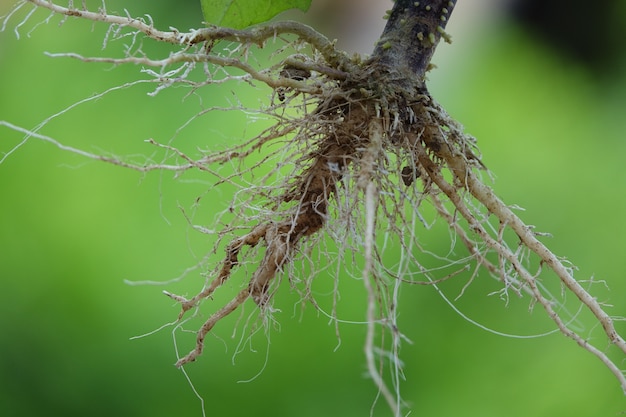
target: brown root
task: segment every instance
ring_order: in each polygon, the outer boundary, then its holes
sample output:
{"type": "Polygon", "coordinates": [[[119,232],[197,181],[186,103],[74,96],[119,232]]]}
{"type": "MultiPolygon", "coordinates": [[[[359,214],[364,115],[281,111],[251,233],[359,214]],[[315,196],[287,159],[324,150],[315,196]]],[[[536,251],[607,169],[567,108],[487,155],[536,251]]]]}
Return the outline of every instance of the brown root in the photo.
{"type": "MultiPolygon", "coordinates": [[[[292,180],[288,190],[278,200],[278,207],[291,203],[297,204],[295,210],[284,212],[277,210],[273,216],[276,220],[268,220],[258,225],[245,235],[232,241],[226,248],[226,255],[217,275],[208,286],[189,300],[177,295],[166,293],[170,297],[181,303],[182,308],[179,319],[189,310],[197,306],[199,302],[212,296],[216,289],[229,279],[233,270],[239,263],[239,254],[244,246],[254,247],[262,242],[266,247],[264,256],[254,271],[247,287],[242,290],[226,305],[211,315],[198,331],[195,348],[175,364],[181,366],[196,359],[203,351],[205,337],[218,321],[227,316],[250,298],[262,309],[266,308],[271,297],[269,290],[270,284],[282,270],[285,264],[292,261],[302,240],[319,232],[326,223],[330,200],[337,190],[338,184],[351,162],[359,157],[359,146],[368,141],[368,125],[365,110],[362,106],[356,106],[353,111],[347,110],[340,116],[345,118],[343,122],[335,126],[334,121],[323,120],[324,127],[332,126],[319,145],[302,158],[303,161],[312,161],[302,174],[292,180]]],[[[337,103],[332,103],[332,111],[321,108],[316,112],[317,117],[334,119],[339,115],[336,110],[337,103]]]]}

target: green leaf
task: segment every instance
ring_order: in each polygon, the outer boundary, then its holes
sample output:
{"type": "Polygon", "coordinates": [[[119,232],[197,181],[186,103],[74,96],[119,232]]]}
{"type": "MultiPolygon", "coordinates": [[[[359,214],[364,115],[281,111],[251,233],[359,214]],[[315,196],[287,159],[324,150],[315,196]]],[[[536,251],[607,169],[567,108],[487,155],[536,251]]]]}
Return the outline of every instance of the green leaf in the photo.
{"type": "Polygon", "coordinates": [[[267,21],[281,12],[287,10],[296,8],[306,12],[310,6],[311,0],[201,0],[202,8],[205,21],[210,24],[240,29],[259,23],[267,21]]]}

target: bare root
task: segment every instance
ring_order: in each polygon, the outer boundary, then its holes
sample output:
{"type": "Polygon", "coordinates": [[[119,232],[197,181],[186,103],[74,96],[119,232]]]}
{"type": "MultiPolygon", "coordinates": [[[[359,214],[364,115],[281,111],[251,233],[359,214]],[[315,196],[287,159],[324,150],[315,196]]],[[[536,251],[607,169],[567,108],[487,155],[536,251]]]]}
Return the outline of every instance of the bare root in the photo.
{"type": "MultiPolygon", "coordinates": [[[[472,210],[463,194],[467,191],[498,219],[503,228],[511,228],[520,239],[522,243],[541,259],[541,263],[548,266],[568,289],[577,296],[581,303],[589,309],[602,326],[609,342],[626,354],[626,342],[617,332],[612,320],[599,303],[571,274],[569,269],[543,244],[538,240],[532,228],[527,225],[507,206],[494,194],[493,190],[478,179],[472,168],[472,157],[468,157],[467,142],[454,123],[438,105],[434,105],[423,114],[428,123],[421,140],[413,143],[416,159],[432,181],[450,200],[457,211],[467,222],[470,229],[492,250],[511,265],[532,297],[543,307],[549,317],[554,321],[561,333],[572,339],[580,346],[600,359],[618,379],[623,391],[626,392],[626,379],[622,370],[602,351],[568,327],[567,320],[563,319],[555,309],[555,300],[546,297],[538,286],[536,277],[525,268],[517,253],[512,252],[501,237],[491,235],[472,210]],[[445,162],[445,165],[454,176],[454,184],[446,181],[442,172],[442,163],[433,160],[427,149],[431,150],[430,154],[445,162]],[[446,135],[443,128],[451,133],[446,135]]],[[[505,284],[516,278],[502,273],[498,274],[505,284]]],[[[462,233],[463,241],[471,252],[475,249],[466,236],[462,233]]],[[[482,258],[480,262],[494,273],[495,267],[482,258]]],[[[456,222],[450,225],[456,227],[456,222]]]]}
{"type": "MultiPolygon", "coordinates": [[[[156,69],[144,71],[157,86],[153,94],[172,85],[182,85],[194,92],[205,86],[227,82],[257,83],[269,88],[269,103],[253,111],[273,119],[275,124],[249,140],[220,152],[207,151],[191,156],[174,147],[150,139],[150,144],[167,153],[163,162],[130,163],[118,157],[100,155],[73,148],[39,132],[52,119],[100,95],[85,100],[45,120],[40,126],[29,130],[1,120],[0,125],[25,134],[24,142],[35,138],[82,156],[143,172],[165,170],[180,173],[191,170],[218,176],[218,184],[230,183],[241,187],[228,210],[236,218],[217,233],[226,237],[225,255],[201,290],[191,298],[164,292],[181,306],[178,322],[212,296],[243,263],[256,262],[245,284],[230,301],[215,310],[197,331],[195,347],[175,363],[179,367],[196,360],[204,351],[206,337],[218,323],[251,298],[262,312],[270,309],[274,285],[285,270],[302,260],[301,248],[324,233],[334,239],[339,250],[363,258],[356,262],[367,294],[365,356],[369,374],[396,417],[402,414],[399,348],[403,337],[397,325],[398,295],[401,283],[436,285],[474,267],[468,285],[484,270],[501,282],[502,287],[541,305],[560,332],[600,359],[612,371],[626,393],[625,374],[606,353],[574,331],[558,311],[559,301],[543,290],[538,281],[543,268],[550,269],[601,325],[608,341],[626,355],[626,341],[617,333],[612,319],[593,296],[573,277],[570,269],[539,240],[534,232],[481,180],[480,172],[486,172],[474,140],[433,101],[421,79],[414,82],[393,72],[379,60],[350,59],[321,34],[296,22],[276,22],[246,30],[211,27],[185,32],[156,30],[148,17],[142,19],[110,15],[103,9],[95,13],[69,4],[66,8],[44,0],[19,1],[16,10],[28,3],[68,19],[76,17],[110,25],[104,42],[141,37],[173,45],[177,49],[161,60],[149,58],[138,49],[129,48],[123,57],[85,57],[71,53],[59,55],[89,62],[134,63],[156,69]],[[422,202],[431,201],[437,218],[448,224],[453,239],[459,239],[469,254],[460,261],[424,250],[417,228],[427,231],[434,220],[427,220],[422,213],[422,202]],[[249,48],[277,45],[276,64],[266,69],[250,61],[249,48]],[[273,168],[243,187],[241,177],[273,164],[273,168]],[[389,249],[399,253],[398,265],[387,265],[382,254],[389,249]],[[424,267],[423,255],[440,261],[442,272],[424,267]],[[236,46],[225,52],[212,51],[216,41],[227,40],[236,46]],[[512,250],[504,236],[510,229],[520,240],[518,249],[512,250]],[[234,166],[234,173],[222,176],[214,167],[226,164],[234,166]],[[529,269],[528,251],[540,265],[536,272],[529,269]],[[243,249],[265,248],[260,260],[243,249]],[[261,155],[249,168],[240,168],[256,154],[261,155]],[[198,69],[204,76],[191,81],[191,72],[198,69]],[[245,74],[235,76],[224,68],[236,68],[245,74]],[[234,231],[245,229],[247,233],[237,237],[234,231]],[[490,225],[489,218],[497,220],[497,228],[490,225]],[[249,215],[250,206],[255,206],[255,215],[249,215]]],[[[436,44],[429,35],[422,45],[431,52],[436,44]]],[[[305,297],[315,304],[309,287],[304,289],[305,297]]],[[[32,15],[32,10],[16,28],[16,33],[32,15]]],[[[426,14],[438,26],[442,19],[426,14]]],[[[249,110],[241,106],[232,106],[233,111],[249,110]]]]}

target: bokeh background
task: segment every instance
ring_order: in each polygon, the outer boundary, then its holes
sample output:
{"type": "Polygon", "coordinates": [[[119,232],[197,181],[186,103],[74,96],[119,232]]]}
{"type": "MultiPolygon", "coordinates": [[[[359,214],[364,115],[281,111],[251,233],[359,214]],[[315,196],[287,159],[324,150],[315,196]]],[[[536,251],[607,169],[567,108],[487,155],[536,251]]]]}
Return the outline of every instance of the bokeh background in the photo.
{"type": "MultiPolygon", "coordinates": [[[[125,285],[124,280],[168,280],[194,265],[213,245],[212,237],[193,231],[179,207],[190,210],[196,198],[212,188],[216,178],[199,176],[176,179],[168,173],[141,174],[74,155],[32,139],[9,155],[0,166],[0,416],[202,416],[201,404],[182,373],[173,366],[176,358],[170,327],[144,338],[130,340],[175,319],[179,308],[160,291],[193,292],[203,283],[202,271],[192,271],[184,282],[163,287],[125,285]]],[[[486,164],[496,176],[495,189],[506,202],[524,207],[523,220],[552,235],[547,244],[578,267],[578,277],[605,280],[609,290],[597,284],[593,287],[615,315],[626,316],[626,219],[626,86],[625,9],[619,0],[593,9],[602,9],[604,19],[592,20],[589,8],[571,9],[543,24],[532,9],[533,2],[460,1],[448,28],[456,42],[439,47],[429,85],[432,93],[478,140],[486,164]],[[578,29],[594,42],[581,50],[578,29]]],[[[416,416],[614,416],[626,412],[626,399],[612,375],[596,359],[559,334],[536,339],[513,339],[485,332],[456,314],[431,287],[404,287],[401,310],[402,329],[413,343],[402,346],[406,380],[401,389],[416,416]]],[[[283,288],[276,300],[278,324],[271,327],[269,341],[259,331],[248,342],[236,317],[220,325],[201,359],[187,369],[205,404],[208,416],[368,416],[377,394],[365,374],[362,325],[340,325],[341,344],[327,318],[297,304],[298,296],[283,288]]],[[[102,52],[103,26],[70,20],[60,27],[56,18],[29,31],[48,15],[40,12],[21,28],[19,41],[12,30],[21,19],[12,19],[0,35],[0,119],[29,129],[80,99],[142,77],[139,66],[115,67],[44,56],[43,51],[105,55],[119,50],[120,44],[102,52]]],[[[245,93],[246,86],[232,85],[183,100],[186,91],[174,89],[149,98],[152,86],[141,85],[115,92],[51,121],[42,132],[71,145],[95,152],[129,155],[150,155],[155,150],[143,141],[149,137],[165,143],[185,121],[201,109],[245,93]]],[[[381,11],[392,6],[387,1],[325,2],[317,0],[309,16],[291,15],[316,25],[350,51],[368,52],[384,24],[381,11]]],[[[549,330],[539,308],[529,313],[527,301],[508,306],[486,294],[494,288],[485,275],[456,304],[467,316],[504,333],[530,334],[549,330]]],[[[248,135],[256,127],[240,115],[221,113],[194,121],[178,139],[190,147],[219,147],[248,135]]],[[[177,2],[108,1],[108,11],[150,14],[158,27],[186,29],[200,25],[200,7],[195,1],[177,2]]],[[[353,298],[349,282],[342,292],[341,313],[357,321],[364,317],[361,283],[355,281],[353,298]]],[[[214,213],[225,208],[218,197],[208,197],[197,207],[195,220],[210,228],[214,213]]],[[[22,135],[0,125],[0,158],[22,141],[22,135]]],[[[429,236],[428,247],[446,250],[449,237],[446,232],[429,236]]],[[[238,289],[242,276],[216,296],[216,305],[238,289]]],[[[584,332],[596,338],[593,321],[583,321],[584,332]]],[[[382,404],[373,406],[378,417],[390,414],[382,404]]],[[[145,46],[156,54],[167,54],[167,48],[145,46]]],[[[12,2],[0,2],[0,12],[7,12],[12,2]]],[[[191,337],[179,339],[185,353],[191,337]]],[[[248,100],[264,100],[254,90],[248,100]]]]}

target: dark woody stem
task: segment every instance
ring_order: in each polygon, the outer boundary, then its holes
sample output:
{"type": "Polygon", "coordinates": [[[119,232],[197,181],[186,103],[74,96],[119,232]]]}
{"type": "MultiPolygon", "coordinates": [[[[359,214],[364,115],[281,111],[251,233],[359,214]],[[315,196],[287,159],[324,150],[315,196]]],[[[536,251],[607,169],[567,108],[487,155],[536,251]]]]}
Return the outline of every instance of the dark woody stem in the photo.
{"type": "Polygon", "coordinates": [[[420,89],[424,87],[425,75],[436,47],[442,37],[446,40],[450,40],[444,30],[457,0],[428,0],[424,1],[402,0],[396,0],[394,6],[387,16],[388,22],[378,42],[373,54],[373,59],[378,67],[402,79],[411,79],[413,85],[416,81],[420,89]]]}

